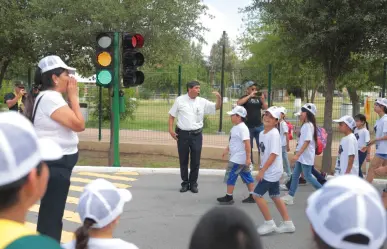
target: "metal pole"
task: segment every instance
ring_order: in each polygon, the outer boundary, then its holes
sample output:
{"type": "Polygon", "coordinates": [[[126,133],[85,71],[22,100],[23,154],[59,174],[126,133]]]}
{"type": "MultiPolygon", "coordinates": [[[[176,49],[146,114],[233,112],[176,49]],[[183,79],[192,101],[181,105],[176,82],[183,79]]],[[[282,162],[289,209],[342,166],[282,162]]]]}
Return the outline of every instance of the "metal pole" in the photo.
{"type": "Polygon", "coordinates": [[[120,161],[119,140],[119,124],[120,120],[119,105],[119,86],[120,82],[119,75],[120,77],[119,71],[120,67],[119,50],[119,43],[120,33],[116,32],[114,32],[114,69],[113,92],[113,102],[112,109],[114,124],[113,134],[114,140],[114,159],[113,166],[118,167],[120,166],[120,161]]]}
{"type": "Polygon", "coordinates": [[[181,94],[182,78],[182,67],[183,66],[179,65],[178,70],[178,96],[182,95],[181,94]]]}
{"type": "Polygon", "coordinates": [[[219,131],[217,132],[221,133],[222,131],[223,110],[223,105],[224,87],[224,73],[225,61],[225,57],[226,37],[226,31],[223,31],[223,39],[222,56],[222,60],[221,77],[221,98],[222,98],[220,110],[219,128],[219,131]]]}
{"type": "Polygon", "coordinates": [[[268,71],[268,105],[270,108],[271,104],[271,94],[272,78],[272,64],[269,64],[268,71]]]}
{"type": "Polygon", "coordinates": [[[383,79],[383,87],[382,96],[384,99],[386,90],[387,72],[387,62],[384,62],[384,66],[383,79]]]}
{"type": "Polygon", "coordinates": [[[102,86],[99,86],[99,103],[98,107],[99,117],[98,134],[98,140],[101,141],[102,137],[102,86]]]}

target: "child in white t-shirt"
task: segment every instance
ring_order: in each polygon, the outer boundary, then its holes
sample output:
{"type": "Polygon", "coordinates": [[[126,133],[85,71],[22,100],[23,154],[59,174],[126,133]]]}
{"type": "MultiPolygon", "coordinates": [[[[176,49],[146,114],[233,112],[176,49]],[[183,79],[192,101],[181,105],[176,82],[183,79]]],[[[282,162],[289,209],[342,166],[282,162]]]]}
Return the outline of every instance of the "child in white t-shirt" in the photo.
{"type": "Polygon", "coordinates": [[[227,185],[227,194],[223,197],[217,198],[217,201],[221,204],[234,204],[233,193],[238,176],[241,176],[243,182],[246,184],[250,194],[247,198],[242,201],[244,203],[255,203],[253,196],[252,197],[254,186],[254,180],[251,174],[250,166],[251,164],[251,150],[249,129],[244,122],[247,112],[245,108],[241,106],[235,106],[231,112],[226,113],[231,116],[231,121],[234,125],[230,132],[230,137],[229,146],[224,151],[222,158],[224,158],[228,153],[230,156],[224,180],[227,185]]]}
{"type": "Polygon", "coordinates": [[[365,160],[370,161],[370,147],[368,147],[363,153],[362,149],[367,146],[367,145],[370,141],[370,133],[368,127],[368,122],[366,121],[366,117],[362,114],[357,114],[354,118],[354,119],[356,123],[356,127],[354,130],[354,134],[357,139],[358,143],[358,147],[359,167],[359,176],[363,179],[362,166],[365,160]]]}
{"type": "MultiPolygon", "coordinates": [[[[285,116],[288,110],[284,107],[280,107],[281,111],[281,115],[279,124],[281,141],[282,153],[283,164],[283,168],[287,175],[288,179],[289,179],[291,175],[290,162],[289,164],[288,154],[289,150],[290,152],[289,135],[289,128],[285,120],[285,116]]],[[[283,182],[287,182],[287,179],[286,181],[283,182]]]]}
{"type": "Polygon", "coordinates": [[[113,233],[118,223],[120,216],[123,212],[125,203],[129,202],[132,198],[130,191],[126,189],[118,189],[110,182],[104,179],[96,179],[86,186],[80,198],[77,210],[83,223],[83,224],[75,233],[76,240],[70,242],[62,245],[63,249],[103,249],[107,248],[122,249],[138,249],[138,247],[133,244],[117,238],[113,238],[113,233]]]}
{"type": "MultiPolygon", "coordinates": [[[[376,173],[378,175],[383,175],[387,174],[387,167],[384,166],[387,165],[387,104],[387,99],[383,98],[378,98],[375,102],[374,107],[374,111],[379,115],[380,119],[377,120],[374,127],[375,133],[375,138],[368,143],[367,147],[371,146],[371,145],[376,144],[376,153],[374,157],[371,162],[371,165],[367,173],[367,181],[372,183],[376,173]]],[[[366,146],[361,150],[366,152],[366,146]]]]}
{"type": "Polygon", "coordinates": [[[274,106],[267,109],[264,115],[263,121],[264,125],[264,131],[261,132],[259,136],[259,149],[261,160],[260,170],[256,178],[258,182],[254,190],[254,194],[255,200],[265,220],[264,224],[260,226],[257,230],[260,235],[268,234],[274,231],[279,233],[294,232],[295,228],[294,225],[289,216],[284,202],[281,200],[280,195],[279,181],[283,173],[281,140],[279,132],[276,128],[281,115],[281,110],[277,107],[274,106]],[[277,227],[273,220],[266,202],[263,197],[267,191],[275,204],[283,219],[283,222],[277,227]]]}
{"type": "Polygon", "coordinates": [[[359,175],[358,146],[358,142],[355,135],[352,132],[356,125],[354,119],[350,116],[346,115],[337,120],[333,120],[333,122],[338,123],[339,127],[339,131],[345,135],[340,142],[337,160],[336,161],[335,172],[335,176],[346,174],[352,174],[357,176],[359,175]]]}

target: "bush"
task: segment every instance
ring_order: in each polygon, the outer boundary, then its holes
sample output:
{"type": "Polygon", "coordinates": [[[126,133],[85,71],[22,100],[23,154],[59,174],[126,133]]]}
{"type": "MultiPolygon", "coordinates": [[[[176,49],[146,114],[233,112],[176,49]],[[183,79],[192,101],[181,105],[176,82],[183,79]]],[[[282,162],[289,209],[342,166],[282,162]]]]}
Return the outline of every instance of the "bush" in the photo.
{"type": "MultiPolygon", "coordinates": [[[[135,118],[134,114],[138,106],[138,101],[134,98],[135,94],[135,90],[132,88],[126,88],[121,90],[125,91],[124,92],[125,105],[126,107],[124,112],[120,114],[120,120],[125,120],[129,118],[133,120],[135,118]]],[[[109,93],[108,89],[103,89],[102,98],[102,120],[104,121],[108,121],[112,119],[110,104],[112,99],[109,95],[109,93]]],[[[92,101],[92,102],[95,107],[94,111],[92,112],[92,116],[97,119],[98,119],[99,114],[99,110],[98,106],[99,102],[99,98],[98,91],[95,91],[94,97],[92,101]]]]}
{"type": "Polygon", "coordinates": [[[140,99],[149,100],[151,97],[153,93],[150,90],[142,88],[143,89],[140,89],[139,93],[139,97],[140,99]]]}

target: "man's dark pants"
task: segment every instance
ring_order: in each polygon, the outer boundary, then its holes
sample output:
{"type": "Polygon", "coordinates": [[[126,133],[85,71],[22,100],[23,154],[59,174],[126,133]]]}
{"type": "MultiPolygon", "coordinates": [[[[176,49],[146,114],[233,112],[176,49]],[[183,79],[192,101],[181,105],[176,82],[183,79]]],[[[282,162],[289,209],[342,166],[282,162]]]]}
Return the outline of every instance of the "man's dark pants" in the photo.
{"type": "Polygon", "coordinates": [[[42,234],[46,235],[60,242],[63,224],[62,221],[70,185],[70,178],[73,169],[78,160],[78,153],[70,155],[66,155],[62,158],[55,161],[47,162],[50,174],[46,192],[41,201],[37,225],[37,231],[42,234]]]}
{"type": "Polygon", "coordinates": [[[178,147],[178,151],[180,164],[180,170],[182,182],[181,186],[197,186],[197,182],[199,171],[203,136],[201,131],[192,132],[188,131],[185,131],[177,129],[178,139],[177,143],[178,147]],[[188,175],[188,163],[190,157],[190,172],[188,175]]]}
{"type": "Polygon", "coordinates": [[[254,163],[252,149],[253,151],[254,138],[255,138],[258,151],[258,157],[259,155],[259,136],[260,132],[264,130],[264,128],[263,123],[262,125],[257,127],[251,128],[249,128],[250,137],[251,153],[251,159],[252,163],[254,163]]]}

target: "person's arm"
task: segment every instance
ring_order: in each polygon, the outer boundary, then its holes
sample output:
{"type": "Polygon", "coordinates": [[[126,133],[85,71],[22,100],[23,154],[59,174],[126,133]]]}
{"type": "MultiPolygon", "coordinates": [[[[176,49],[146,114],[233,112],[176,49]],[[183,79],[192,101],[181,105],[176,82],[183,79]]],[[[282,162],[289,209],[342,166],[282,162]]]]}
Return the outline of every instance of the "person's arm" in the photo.
{"type": "MultiPolygon", "coordinates": [[[[54,111],[50,116],[54,120],[64,126],[76,132],[81,132],[85,130],[85,121],[83,116],[81,112],[78,98],[77,93],[77,83],[74,78],[70,78],[67,89],[68,97],[71,107],[65,104],[54,111]]],[[[64,103],[64,99],[63,100],[64,103]]]]}
{"type": "Polygon", "coordinates": [[[225,157],[229,152],[229,144],[224,150],[222,154],[222,159],[226,158],[225,157]]]}
{"type": "Polygon", "coordinates": [[[244,140],[245,149],[246,153],[246,164],[248,167],[251,163],[251,148],[250,139],[246,140],[244,140]]]}
{"type": "Polygon", "coordinates": [[[217,92],[213,92],[215,95],[217,99],[216,100],[216,104],[215,106],[216,110],[219,110],[221,106],[222,102],[222,98],[220,94],[217,92]]]}
{"type": "Polygon", "coordinates": [[[268,104],[265,102],[265,96],[262,92],[261,99],[260,100],[262,105],[262,109],[265,110],[268,108],[268,104]]]}
{"type": "Polygon", "coordinates": [[[11,108],[16,105],[19,99],[23,96],[22,91],[21,91],[16,95],[15,95],[11,93],[6,95],[5,98],[5,103],[6,103],[8,108],[11,108]]]}
{"type": "Polygon", "coordinates": [[[253,91],[252,93],[241,98],[237,101],[237,105],[241,106],[245,104],[246,104],[246,103],[250,98],[254,97],[257,92],[258,91],[253,91]]]}
{"type": "Polygon", "coordinates": [[[175,117],[170,114],[169,115],[169,120],[168,122],[169,132],[173,139],[177,140],[176,141],[178,140],[177,135],[174,130],[173,128],[175,117]]]}
{"type": "Polygon", "coordinates": [[[352,168],[353,166],[355,155],[349,155],[347,168],[345,174],[347,174],[351,173],[352,168]]]}

